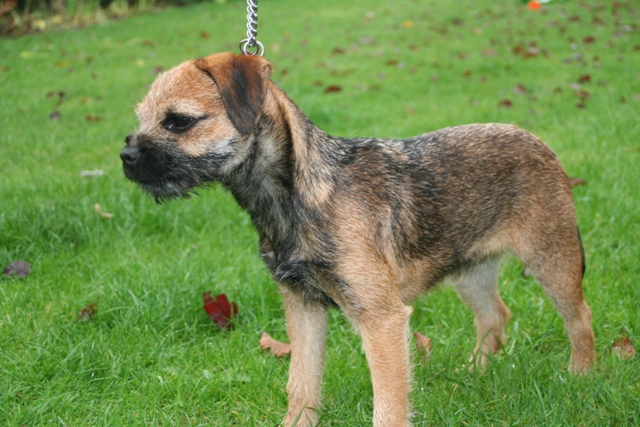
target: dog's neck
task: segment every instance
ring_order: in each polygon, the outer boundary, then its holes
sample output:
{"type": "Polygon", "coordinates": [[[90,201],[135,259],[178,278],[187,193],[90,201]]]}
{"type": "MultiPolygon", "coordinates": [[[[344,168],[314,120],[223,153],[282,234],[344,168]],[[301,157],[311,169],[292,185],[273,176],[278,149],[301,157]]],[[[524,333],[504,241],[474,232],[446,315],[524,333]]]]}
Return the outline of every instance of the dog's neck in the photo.
{"type": "Polygon", "coordinates": [[[279,246],[291,246],[291,240],[297,235],[296,227],[305,223],[304,219],[299,216],[323,205],[327,202],[332,192],[330,167],[322,153],[323,147],[327,149],[339,139],[330,136],[314,125],[294,103],[274,84],[269,82],[263,111],[258,120],[255,132],[251,137],[252,151],[244,164],[225,180],[224,184],[232,193],[238,202],[249,214],[261,237],[267,239],[277,252],[279,246]]]}

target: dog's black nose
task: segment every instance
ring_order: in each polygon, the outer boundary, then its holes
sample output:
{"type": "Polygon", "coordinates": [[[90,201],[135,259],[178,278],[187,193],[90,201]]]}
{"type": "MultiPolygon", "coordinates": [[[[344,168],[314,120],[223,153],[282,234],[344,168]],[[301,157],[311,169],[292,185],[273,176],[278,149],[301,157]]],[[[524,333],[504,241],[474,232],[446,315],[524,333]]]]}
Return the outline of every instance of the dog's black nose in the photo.
{"type": "Polygon", "coordinates": [[[134,164],[138,158],[139,156],[140,151],[138,147],[133,146],[130,146],[126,147],[121,151],[120,156],[123,162],[127,164],[134,164]]]}

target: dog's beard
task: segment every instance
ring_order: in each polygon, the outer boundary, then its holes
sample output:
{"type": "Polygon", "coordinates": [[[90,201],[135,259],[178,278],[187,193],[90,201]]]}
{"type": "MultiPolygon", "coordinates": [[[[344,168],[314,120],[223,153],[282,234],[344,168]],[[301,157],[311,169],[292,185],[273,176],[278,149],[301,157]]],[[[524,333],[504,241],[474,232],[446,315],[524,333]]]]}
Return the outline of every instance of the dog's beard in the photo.
{"type": "Polygon", "coordinates": [[[220,176],[217,172],[228,160],[231,155],[210,153],[197,157],[191,157],[174,146],[166,146],[161,149],[141,149],[139,162],[133,166],[123,163],[123,169],[126,177],[140,186],[142,190],[154,198],[158,203],[178,197],[189,197],[196,193],[196,189],[218,180],[220,176]]]}

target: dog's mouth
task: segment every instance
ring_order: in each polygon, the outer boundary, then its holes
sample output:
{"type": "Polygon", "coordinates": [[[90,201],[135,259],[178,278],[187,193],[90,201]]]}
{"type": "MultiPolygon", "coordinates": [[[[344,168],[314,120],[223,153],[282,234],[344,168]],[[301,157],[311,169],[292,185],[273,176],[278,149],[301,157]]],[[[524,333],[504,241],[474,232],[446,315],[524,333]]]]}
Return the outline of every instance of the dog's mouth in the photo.
{"type": "Polygon", "coordinates": [[[203,181],[196,175],[188,173],[180,175],[176,175],[176,171],[155,174],[151,174],[147,171],[125,164],[123,166],[123,170],[126,178],[136,183],[143,191],[151,196],[158,202],[175,198],[184,197],[189,197],[193,192],[194,187],[203,185],[203,181]]]}
{"type": "Polygon", "coordinates": [[[188,197],[194,194],[194,188],[203,186],[217,180],[216,171],[220,165],[226,160],[226,156],[204,156],[200,158],[194,158],[172,147],[168,147],[164,149],[157,149],[141,147],[134,150],[127,146],[121,154],[124,174],[130,180],[139,185],[141,189],[159,202],[165,200],[182,197],[188,197]]]}

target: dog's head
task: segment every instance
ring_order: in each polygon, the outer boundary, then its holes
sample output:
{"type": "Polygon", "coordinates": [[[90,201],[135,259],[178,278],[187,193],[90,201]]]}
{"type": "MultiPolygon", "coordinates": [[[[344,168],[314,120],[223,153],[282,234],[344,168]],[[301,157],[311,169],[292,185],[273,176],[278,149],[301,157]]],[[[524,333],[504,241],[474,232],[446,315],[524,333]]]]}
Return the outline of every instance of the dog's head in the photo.
{"type": "Polygon", "coordinates": [[[158,76],[136,111],[141,126],[126,138],[126,146],[120,154],[125,175],[158,200],[187,195],[192,188],[221,178],[232,171],[245,160],[250,151],[257,120],[263,104],[268,80],[271,74],[271,66],[263,57],[223,53],[185,62],[158,76]]]}

